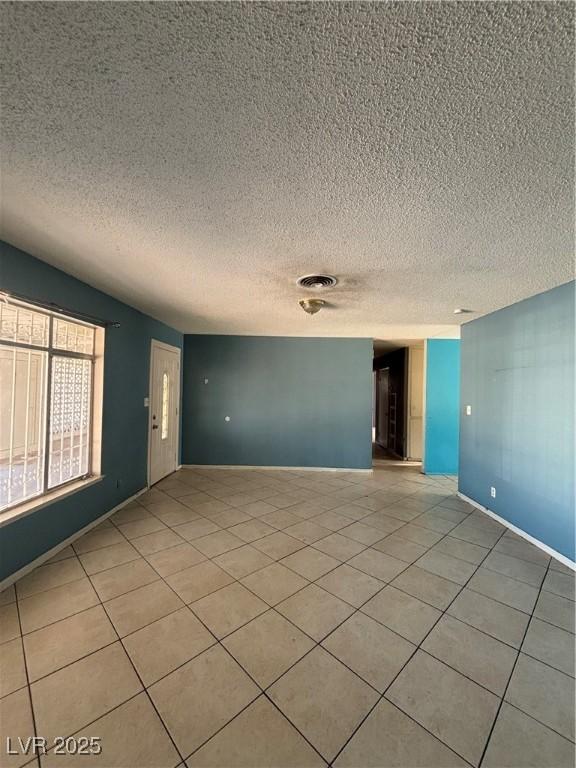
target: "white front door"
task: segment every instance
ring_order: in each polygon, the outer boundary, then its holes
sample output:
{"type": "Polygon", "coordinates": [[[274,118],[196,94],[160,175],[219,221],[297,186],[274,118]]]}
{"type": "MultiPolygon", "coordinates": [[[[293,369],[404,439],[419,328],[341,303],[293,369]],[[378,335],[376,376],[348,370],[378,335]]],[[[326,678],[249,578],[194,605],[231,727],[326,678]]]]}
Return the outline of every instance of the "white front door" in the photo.
{"type": "Polygon", "coordinates": [[[178,440],[180,385],[180,350],[152,339],[151,350],[150,382],[149,457],[149,484],[153,485],[169,474],[176,470],[178,463],[178,440]]]}

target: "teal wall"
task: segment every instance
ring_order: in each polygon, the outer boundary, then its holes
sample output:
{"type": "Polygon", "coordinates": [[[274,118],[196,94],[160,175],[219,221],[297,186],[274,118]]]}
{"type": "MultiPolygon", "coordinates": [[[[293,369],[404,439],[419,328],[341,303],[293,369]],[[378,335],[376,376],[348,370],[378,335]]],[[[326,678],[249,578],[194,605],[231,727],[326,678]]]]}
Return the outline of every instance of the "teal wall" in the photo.
{"type": "Polygon", "coordinates": [[[10,291],[33,299],[54,302],[72,310],[120,322],[120,328],[107,328],[105,345],[102,471],[104,477],[101,482],[12,523],[0,528],[0,580],[34,559],[144,487],[147,482],[147,437],[148,411],[144,406],[144,398],[148,395],[150,343],[152,338],[180,347],[183,339],[180,333],[66,274],[5,243],[0,240],[0,290],[10,291]]]}
{"type": "Polygon", "coordinates": [[[426,341],[425,396],[424,473],[429,474],[457,474],[458,468],[460,372],[460,341],[452,339],[431,339],[426,341]]]}
{"type": "Polygon", "coordinates": [[[575,389],[575,283],[571,282],[466,324],[462,329],[462,407],[472,405],[472,415],[461,417],[459,490],[532,536],[571,559],[575,559],[574,415],[575,389]],[[490,486],[496,487],[496,499],[490,496],[490,486]]]}
{"type": "Polygon", "coordinates": [[[372,341],[368,339],[215,336],[187,335],[184,341],[183,440],[182,460],[184,464],[203,464],[371,468],[372,341]]]}

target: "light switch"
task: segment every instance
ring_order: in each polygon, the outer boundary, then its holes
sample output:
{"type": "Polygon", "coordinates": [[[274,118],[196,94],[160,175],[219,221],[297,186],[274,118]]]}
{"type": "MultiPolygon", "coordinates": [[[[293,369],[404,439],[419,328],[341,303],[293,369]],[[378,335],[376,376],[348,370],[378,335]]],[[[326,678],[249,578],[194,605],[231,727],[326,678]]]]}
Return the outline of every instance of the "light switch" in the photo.
{"type": "Polygon", "coordinates": [[[471,415],[472,411],[472,407],[471,405],[467,405],[466,408],[466,415],[471,415]]]}
{"type": "Polygon", "coordinates": [[[208,384],[209,380],[208,378],[205,378],[203,382],[205,385],[208,384]]]}
{"type": "Polygon", "coordinates": [[[147,408],[149,407],[149,397],[145,397],[144,400],[144,407],[147,408]]]}

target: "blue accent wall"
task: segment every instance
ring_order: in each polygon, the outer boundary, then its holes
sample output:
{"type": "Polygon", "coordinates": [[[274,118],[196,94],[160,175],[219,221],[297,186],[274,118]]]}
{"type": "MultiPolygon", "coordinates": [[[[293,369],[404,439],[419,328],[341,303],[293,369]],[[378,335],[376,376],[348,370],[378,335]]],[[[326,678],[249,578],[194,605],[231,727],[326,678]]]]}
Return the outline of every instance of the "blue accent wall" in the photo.
{"type": "Polygon", "coordinates": [[[5,243],[0,240],[0,289],[30,298],[59,304],[71,310],[89,314],[103,319],[120,321],[120,328],[106,328],[105,346],[102,469],[104,477],[102,481],[0,528],[0,581],[48,550],[144,487],[147,482],[147,438],[148,410],[143,406],[149,387],[150,342],[153,338],[182,348],[182,334],[76,279],[5,243]]]}
{"type": "Polygon", "coordinates": [[[424,473],[429,474],[458,474],[460,378],[460,341],[452,339],[431,339],[426,342],[425,390],[426,394],[424,447],[424,473]]]}
{"type": "Polygon", "coordinates": [[[462,406],[472,405],[472,414],[461,418],[459,490],[529,534],[572,560],[575,560],[574,414],[575,392],[575,283],[571,282],[466,324],[462,329],[462,406]],[[496,487],[496,498],[490,496],[490,486],[496,487]]]}
{"type": "Polygon", "coordinates": [[[183,464],[196,464],[333,467],[342,468],[371,468],[372,339],[354,339],[186,335],[184,342],[183,440],[183,464]]]}

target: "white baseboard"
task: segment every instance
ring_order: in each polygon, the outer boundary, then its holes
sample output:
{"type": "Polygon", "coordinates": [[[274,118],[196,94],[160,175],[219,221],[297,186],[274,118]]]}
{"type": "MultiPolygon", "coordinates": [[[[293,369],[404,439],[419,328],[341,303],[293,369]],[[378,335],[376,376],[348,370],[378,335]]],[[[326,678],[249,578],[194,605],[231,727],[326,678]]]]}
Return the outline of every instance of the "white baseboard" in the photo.
{"type": "Polygon", "coordinates": [[[113,508],[97,518],[64,540],[60,542],[52,548],[4,579],[0,584],[0,592],[12,585],[12,584],[38,567],[103,521],[147,491],[148,489],[145,487],[113,508]]]}
{"type": "Polygon", "coordinates": [[[183,464],[180,468],[197,469],[216,469],[239,470],[286,471],[300,471],[323,472],[359,473],[372,474],[374,469],[370,468],[368,469],[327,467],[313,467],[281,466],[239,465],[187,464],[183,464]]]}
{"type": "Polygon", "coordinates": [[[465,501],[483,512],[515,533],[528,541],[571,569],[576,571],[576,564],[568,558],[542,542],[511,523],[504,518],[495,513],[459,491],[458,496],[465,501]]]}

